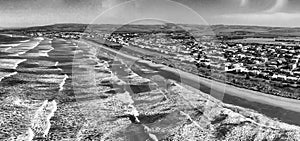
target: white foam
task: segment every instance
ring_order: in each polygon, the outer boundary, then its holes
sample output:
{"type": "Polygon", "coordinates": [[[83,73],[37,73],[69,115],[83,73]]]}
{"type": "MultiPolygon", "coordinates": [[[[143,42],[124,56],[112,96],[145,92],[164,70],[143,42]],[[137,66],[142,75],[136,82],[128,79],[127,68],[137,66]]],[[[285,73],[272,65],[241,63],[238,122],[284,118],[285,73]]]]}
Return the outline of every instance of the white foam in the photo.
{"type": "MultiPolygon", "coordinates": [[[[57,66],[59,63],[60,62],[56,62],[54,66],[57,66]]],[[[61,71],[63,70],[60,68],[56,68],[61,71]]]]}
{"type": "MultiPolygon", "coordinates": [[[[128,106],[130,110],[124,113],[132,115],[136,117],[140,116],[139,115],[139,113],[135,107],[131,104],[128,105],[128,106]]],[[[131,97],[130,96],[130,98],[131,98],[131,97]]]]}
{"type": "Polygon", "coordinates": [[[9,47],[3,50],[6,52],[13,47],[9,47]]]}
{"type": "Polygon", "coordinates": [[[143,124],[142,127],[143,125],[145,133],[147,133],[149,137],[150,138],[146,140],[157,141],[158,141],[158,138],[156,137],[157,136],[151,133],[151,129],[147,126],[143,124]]]}
{"type": "Polygon", "coordinates": [[[49,102],[47,101],[49,100],[45,100],[42,105],[43,106],[39,107],[35,113],[33,118],[31,122],[31,129],[36,133],[35,136],[39,136],[46,137],[46,136],[48,133],[51,126],[50,120],[54,115],[54,113],[57,109],[57,104],[55,101],[49,102]]]}
{"type": "Polygon", "coordinates": [[[180,114],[183,115],[188,119],[196,126],[200,129],[203,130],[203,128],[195,121],[190,117],[190,115],[182,111],[180,111],[180,114]]]}
{"type": "MultiPolygon", "coordinates": [[[[55,49],[51,46],[50,45],[50,49],[44,52],[47,54],[44,56],[49,57],[48,53],[53,50],[55,49]]],[[[49,40],[49,44],[53,43],[52,42],[52,40],[49,40]]]]}
{"type": "Polygon", "coordinates": [[[19,53],[18,52],[18,56],[24,54],[28,51],[32,49],[33,49],[38,46],[40,42],[37,42],[31,46],[28,47],[24,49],[25,50],[19,53]]]}
{"type": "Polygon", "coordinates": [[[20,45],[20,43],[16,43],[18,44],[0,44],[0,47],[15,47],[20,45]]]}
{"type": "Polygon", "coordinates": [[[42,40],[43,39],[37,39],[37,40],[30,42],[23,43],[19,45],[18,44],[18,48],[11,48],[9,51],[9,53],[13,53],[12,54],[8,56],[18,56],[24,54],[28,51],[32,49],[33,49],[39,45],[42,40]]]}
{"type": "Polygon", "coordinates": [[[43,56],[44,57],[49,57],[48,53],[53,50],[54,50],[54,48],[50,46],[46,48],[44,47],[39,47],[39,46],[35,49],[39,51],[35,53],[27,53],[26,56],[35,57],[43,56]]]}
{"type": "Polygon", "coordinates": [[[34,137],[34,133],[31,128],[28,128],[26,132],[26,133],[19,135],[16,140],[11,139],[13,140],[11,141],[32,141],[34,137]]]}
{"type": "Polygon", "coordinates": [[[63,87],[67,79],[68,77],[69,79],[68,74],[67,76],[65,73],[64,78],[60,84],[59,87],[60,88],[59,91],[62,91],[63,89],[63,87]]]}
{"type": "Polygon", "coordinates": [[[27,36],[20,35],[8,34],[0,34],[1,35],[7,36],[10,37],[22,37],[26,38],[27,36]]]}
{"type": "Polygon", "coordinates": [[[0,72],[0,83],[4,78],[9,77],[13,75],[16,75],[17,73],[18,72],[8,73],[0,72]]]}
{"type": "Polygon", "coordinates": [[[9,52],[9,50],[10,50],[14,47],[21,45],[19,44],[0,44],[0,52],[9,52]]]}
{"type": "Polygon", "coordinates": [[[12,34],[0,34],[1,35],[10,37],[14,37],[13,36],[12,34]]]}
{"type": "Polygon", "coordinates": [[[37,53],[31,53],[33,54],[29,56],[38,56],[49,57],[48,53],[53,50],[55,49],[51,47],[47,50],[39,50],[39,52],[37,53]]]}
{"type": "Polygon", "coordinates": [[[44,38],[42,37],[36,37],[38,38],[34,38],[40,41],[44,40],[44,38]]]}
{"type": "Polygon", "coordinates": [[[49,50],[45,51],[45,56],[49,57],[48,53],[53,50],[55,49],[53,48],[52,46],[49,50]]]}
{"type": "Polygon", "coordinates": [[[0,52],[6,52],[10,49],[13,47],[9,47],[3,48],[5,47],[0,47],[0,52]]]}
{"type": "Polygon", "coordinates": [[[29,42],[31,40],[22,40],[24,41],[19,41],[22,43],[29,42]]]}
{"type": "Polygon", "coordinates": [[[16,69],[18,65],[19,64],[27,60],[28,59],[0,59],[0,68],[5,69],[16,69]]]}
{"type": "Polygon", "coordinates": [[[160,71],[156,71],[147,69],[139,69],[144,73],[158,73],[160,71]]]}

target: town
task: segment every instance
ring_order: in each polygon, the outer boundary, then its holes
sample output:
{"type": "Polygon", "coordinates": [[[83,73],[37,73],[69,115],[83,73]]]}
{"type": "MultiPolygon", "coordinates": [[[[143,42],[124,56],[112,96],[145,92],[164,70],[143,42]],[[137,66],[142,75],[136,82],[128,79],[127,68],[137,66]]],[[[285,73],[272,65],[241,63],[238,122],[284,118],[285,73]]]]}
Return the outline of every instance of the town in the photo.
{"type": "MultiPolygon", "coordinates": [[[[275,95],[297,99],[300,99],[297,89],[300,85],[300,46],[296,44],[287,44],[281,43],[272,42],[265,43],[265,42],[248,42],[234,41],[224,41],[202,40],[198,41],[194,39],[185,37],[185,39],[173,37],[182,37],[175,34],[177,33],[167,34],[136,34],[138,33],[131,34],[128,33],[124,34],[112,34],[111,36],[105,35],[105,39],[122,45],[123,46],[137,47],[161,53],[161,55],[172,60],[176,60],[181,62],[192,63],[196,65],[198,70],[184,70],[196,73],[200,75],[242,87],[275,95]]],[[[256,39],[260,41],[265,39],[256,39]]]]}

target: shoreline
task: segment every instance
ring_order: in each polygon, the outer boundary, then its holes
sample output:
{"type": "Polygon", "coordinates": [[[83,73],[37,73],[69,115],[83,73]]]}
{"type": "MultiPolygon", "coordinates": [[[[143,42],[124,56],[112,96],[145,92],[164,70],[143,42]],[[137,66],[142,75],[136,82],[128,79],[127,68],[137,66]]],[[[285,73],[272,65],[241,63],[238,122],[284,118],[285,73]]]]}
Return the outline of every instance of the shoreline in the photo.
{"type": "Polygon", "coordinates": [[[295,92],[296,87],[291,83],[274,81],[265,79],[257,81],[258,78],[253,77],[253,79],[238,81],[242,75],[230,73],[216,72],[219,78],[215,78],[210,74],[206,72],[211,72],[215,71],[204,67],[198,68],[200,67],[191,67],[190,64],[196,66],[195,63],[187,62],[182,65],[179,60],[173,58],[167,54],[161,53],[157,51],[146,48],[141,48],[136,45],[125,46],[121,45],[114,47],[113,43],[101,43],[104,41],[100,41],[100,44],[104,44],[106,46],[114,48],[112,49],[122,50],[126,54],[133,56],[138,57],[144,60],[148,60],[156,64],[161,64],[193,74],[220,82],[229,84],[237,87],[251,90],[260,92],[266,94],[288,98],[299,100],[300,99],[295,92]],[[270,83],[270,85],[258,84],[259,83],[270,83]],[[221,78],[220,75],[226,76],[226,78],[221,78]],[[282,88],[283,85],[289,85],[285,88],[282,88]],[[271,81],[269,82],[262,82],[264,81],[271,81]],[[159,57],[163,55],[165,57],[159,57]],[[282,84],[278,86],[278,83],[282,84]],[[289,89],[287,92],[286,88],[289,89]],[[238,80],[235,82],[233,81],[238,80]],[[289,91],[292,90],[293,92],[289,91]]]}
{"type": "MultiPolygon", "coordinates": [[[[213,94],[217,94],[219,95],[214,95],[214,97],[222,101],[222,97],[226,94],[227,94],[248,100],[249,101],[270,105],[278,107],[296,112],[300,112],[300,101],[298,100],[267,94],[260,92],[238,87],[228,84],[220,82],[210,79],[202,77],[180,70],[160,65],[156,66],[151,64],[152,62],[142,60],[144,61],[138,61],[138,62],[151,67],[162,67],[158,69],[160,69],[180,76],[182,83],[186,84],[189,83],[188,81],[193,81],[193,84],[194,83],[192,87],[199,89],[201,84],[211,88],[213,90],[219,92],[213,94]]],[[[191,86],[191,84],[187,85],[191,86]]]]}
{"type": "MultiPolygon", "coordinates": [[[[161,70],[175,74],[179,76],[181,80],[184,84],[193,82],[192,87],[199,89],[201,84],[211,88],[211,90],[214,90],[220,93],[216,96],[222,97],[225,93],[234,96],[248,100],[254,102],[271,105],[277,107],[278,107],[296,112],[300,112],[300,101],[298,100],[287,98],[276,96],[255,91],[234,86],[227,84],[222,83],[217,81],[202,77],[189,73],[183,71],[178,69],[172,68],[169,67],[161,64],[155,64],[150,61],[143,60],[137,57],[134,57],[130,55],[111,49],[99,43],[92,41],[87,41],[87,42],[111,52],[115,53],[119,57],[123,58],[128,59],[133,62],[148,66],[156,69],[161,70]]],[[[216,98],[220,100],[222,99],[216,98]]]]}

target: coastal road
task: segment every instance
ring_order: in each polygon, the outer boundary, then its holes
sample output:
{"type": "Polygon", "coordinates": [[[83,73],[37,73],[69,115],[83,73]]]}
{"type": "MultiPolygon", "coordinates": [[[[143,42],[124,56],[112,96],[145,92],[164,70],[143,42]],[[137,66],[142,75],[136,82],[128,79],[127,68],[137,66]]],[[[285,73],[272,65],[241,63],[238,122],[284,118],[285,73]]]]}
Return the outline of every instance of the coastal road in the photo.
{"type": "MultiPolygon", "coordinates": [[[[121,51],[123,50],[118,51],[97,43],[93,41],[86,41],[89,43],[114,53],[116,57],[124,59],[128,61],[130,65],[134,68],[134,64],[145,67],[148,69],[156,71],[167,79],[172,79],[180,83],[188,85],[200,90],[226,103],[232,104],[256,110],[271,117],[276,118],[289,123],[300,125],[300,121],[298,119],[300,116],[300,101],[298,100],[292,99],[266,94],[259,92],[237,87],[202,77],[189,73],[163,65],[159,64],[155,64],[149,61],[143,60],[139,58],[130,55],[127,53],[121,51]]],[[[136,72],[138,73],[140,69],[137,69],[136,72]]],[[[143,75],[142,73],[139,75],[143,75]]]]}

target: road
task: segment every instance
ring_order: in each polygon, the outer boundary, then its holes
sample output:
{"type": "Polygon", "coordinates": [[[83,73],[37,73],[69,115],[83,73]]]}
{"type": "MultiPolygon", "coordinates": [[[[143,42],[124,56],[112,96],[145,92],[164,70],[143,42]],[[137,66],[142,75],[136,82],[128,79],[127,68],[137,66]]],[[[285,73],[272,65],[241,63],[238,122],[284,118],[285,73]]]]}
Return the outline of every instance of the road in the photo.
{"type": "MultiPolygon", "coordinates": [[[[117,58],[121,58],[126,59],[128,63],[132,66],[135,64],[142,66],[144,66],[148,69],[156,71],[161,75],[167,79],[172,79],[180,83],[188,85],[200,90],[226,103],[232,104],[256,110],[271,117],[276,118],[289,123],[300,125],[300,121],[296,118],[300,116],[300,101],[298,100],[292,99],[266,94],[260,92],[237,87],[220,82],[205,78],[189,73],[163,65],[159,64],[155,64],[127,54],[121,50],[117,51],[112,49],[96,43],[90,40],[89,43],[114,53],[117,58]]],[[[140,75],[144,75],[141,72],[140,75]]],[[[139,72],[138,68],[136,71],[139,72]]]]}

